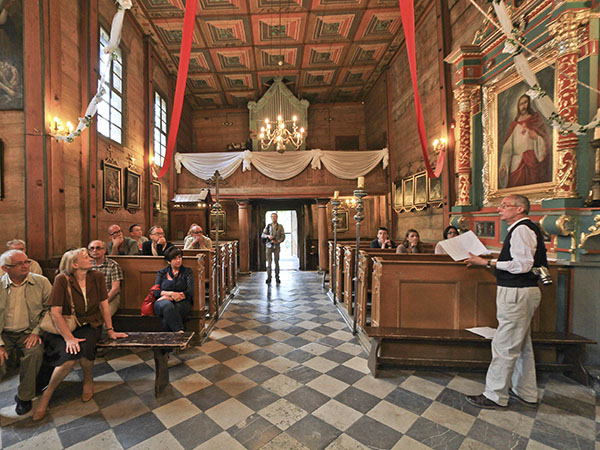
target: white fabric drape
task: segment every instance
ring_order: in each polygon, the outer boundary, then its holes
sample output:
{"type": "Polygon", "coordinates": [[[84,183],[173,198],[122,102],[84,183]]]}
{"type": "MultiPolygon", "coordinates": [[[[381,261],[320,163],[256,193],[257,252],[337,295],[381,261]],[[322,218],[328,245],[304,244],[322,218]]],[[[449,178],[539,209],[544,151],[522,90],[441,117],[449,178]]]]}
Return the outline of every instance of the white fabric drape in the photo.
{"type": "Polygon", "coordinates": [[[381,162],[384,169],[388,167],[389,159],[388,148],[374,151],[328,151],[322,150],[292,151],[281,154],[274,152],[252,152],[247,150],[243,152],[186,153],[176,153],[175,160],[177,173],[181,173],[182,165],[195,176],[205,180],[212,177],[217,169],[223,178],[231,176],[243,162],[242,171],[251,170],[251,165],[267,177],[278,180],[286,180],[294,177],[300,173],[310,164],[312,169],[317,170],[321,169],[321,165],[335,176],[342,179],[355,179],[360,176],[364,176],[372,170],[381,162]]]}
{"type": "Polygon", "coordinates": [[[227,178],[233,174],[241,164],[243,160],[242,155],[243,152],[218,152],[214,153],[194,154],[188,154],[176,153],[175,158],[176,169],[177,173],[181,173],[181,166],[182,164],[193,174],[197,177],[205,180],[213,176],[217,169],[223,178],[227,178]],[[198,158],[197,155],[202,155],[203,157],[198,158]]]}

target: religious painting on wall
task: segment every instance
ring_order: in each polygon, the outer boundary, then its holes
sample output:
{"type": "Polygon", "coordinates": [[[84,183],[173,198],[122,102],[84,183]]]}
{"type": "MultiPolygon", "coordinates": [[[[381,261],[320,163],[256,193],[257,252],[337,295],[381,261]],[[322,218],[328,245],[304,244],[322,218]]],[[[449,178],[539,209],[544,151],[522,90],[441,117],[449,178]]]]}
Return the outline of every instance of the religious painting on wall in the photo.
{"type": "Polygon", "coordinates": [[[162,190],[160,182],[156,181],[152,181],[151,187],[152,191],[152,202],[153,208],[156,212],[161,210],[161,192],[162,190]]]}
{"type": "Polygon", "coordinates": [[[338,212],[338,219],[339,219],[337,228],[337,232],[341,233],[349,230],[349,214],[348,210],[344,209],[339,209],[338,212]]]}
{"type": "Polygon", "coordinates": [[[400,181],[396,182],[393,183],[393,188],[394,198],[393,200],[394,208],[401,208],[403,205],[403,193],[402,189],[403,187],[403,183],[400,179],[400,181]]]}
{"type": "MultiPolygon", "coordinates": [[[[487,199],[492,200],[500,198],[511,193],[532,194],[546,194],[554,191],[553,176],[553,168],[556,162],[555,132],[537,108],[531,96],[529,86],[514,72],[513,74],[491,86],[484,88],[484,95],[487,95],[488,114],[489,120],[487,124],[488,136],[488,150],[489,166],[487,199]]],[[[553,67],[534,68],[539,84],[551,99],[555,97],[555,73],[553,67]]],[[[484,158],[486,153],[484,148],[484,158]]]]}
{"type": "Polygon", "coordinates": [[[442,178],[440,174],[440,177],[434,178],[428,178],[428,203],[432,204],[436,204],[443,201],[443,197],[442,178]]]}
{"type": "Polygon", "coordinates": [[[224,210],[218,213],[211,211],[209,218],[209,229],[212,234],[216,233],[218,228],[219,233],[224,233],[226,225],[226,214],[224,210]]]}
{"type": "Polygon", "coordinates": [[[0,110],[19,110],[24,108],[23,97],[23,1],[12,1],[0,0],[0,110]]]}
{"type": "Polygon", "coordinates": [[[411,178],[403,179],[403,205],[405,208],[413,205],[413,188],[414,180],[411,176],[411,178]]]}
{"type": "Polygon", "coordinates": [[[103,207],[108,208],[118,208],[122,206],[122,185],[121,170],[118,166],[103,160],[103,207]]]}
{"type": "Polygon", "coordinates": [[[427,174],[425,172],[414,175],[414,205],[417,206],[426,205],[427,201],[427,174]]]}
{"type": "Polygon", "coordinates": [[[125,171],[126,190],[125,201],[125,207],[128,209],[141,209],[141,175],[128,168],[125,171]]]}

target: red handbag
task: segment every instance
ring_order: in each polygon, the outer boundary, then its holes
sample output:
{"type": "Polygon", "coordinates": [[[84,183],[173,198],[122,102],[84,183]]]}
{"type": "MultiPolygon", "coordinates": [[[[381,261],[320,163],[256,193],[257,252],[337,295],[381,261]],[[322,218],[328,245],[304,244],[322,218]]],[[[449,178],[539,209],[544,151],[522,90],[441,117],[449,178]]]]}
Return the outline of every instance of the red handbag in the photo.
{"type": "Polygon", "coordinates": [[[154,291],[160,290],[160,285],[153,285],[148,294],[144,299],[142,303],[141,310],[141,316],[154,316],[153,305],[156,299],[154,295],[154,291]]]}

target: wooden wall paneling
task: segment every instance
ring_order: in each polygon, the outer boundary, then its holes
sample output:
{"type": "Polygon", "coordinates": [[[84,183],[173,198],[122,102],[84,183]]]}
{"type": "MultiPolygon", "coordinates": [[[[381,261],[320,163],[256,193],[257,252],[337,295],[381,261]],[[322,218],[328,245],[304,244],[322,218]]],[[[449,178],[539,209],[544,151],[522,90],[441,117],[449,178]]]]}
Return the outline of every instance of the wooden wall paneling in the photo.
{"type": "MultiPolygon", "coordinates": [[[[27,240],[26,216],[27,212],[26,189],[26,184],[29,180],[25,171],[26,159],[25,146],[28,136],[24,136],[25,119],[23,111],[0,111],[0,147],[3,147],[3,162],[2,166],[4,187],[4,196],[0,201],[0,241],[0,245],[11,239],[17,238],[27,240]]],[[[43,203],[42,209],[39,213],[42,220],[44,218],[43,203]]],[[[43,148],[38,148],[40,158],[43,154],[43,148]]]]}
{"type": "Polygon", "coordinates": [[[33,5],[24,8],[24,90],[25,94],[24,107],[27,112],[25,116],[25,160],[26,192],[24,209],[26,209],[26,231],[29,255],[37,259],[46,259],[49,255],[48,243],[47,176],[45,172],[46,156],[46,146],[49,138],[45,137],[48,126],[46,122],[44,107],[45,73],[45,40],[42,28],[45,2],[37,2],[37,6],[33,5]]]}

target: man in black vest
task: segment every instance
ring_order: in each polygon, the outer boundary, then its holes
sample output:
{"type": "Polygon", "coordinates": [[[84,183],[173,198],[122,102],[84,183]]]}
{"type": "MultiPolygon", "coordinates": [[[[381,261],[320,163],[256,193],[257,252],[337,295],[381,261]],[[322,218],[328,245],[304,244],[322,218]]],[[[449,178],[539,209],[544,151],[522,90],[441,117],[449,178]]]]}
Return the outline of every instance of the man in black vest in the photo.
{"type": "Polygon", "coordinates": [[[499,207],[499,217],[510,225],[497,261],[489,260],[473,255],[466,261],[468,266],[481,266],[494,267],[498,285],[496,301],[498,327],[491,344],[492,358],[487,374],[485,391],[479,395],[466,397],[468,402],[480,408],[493,409],[506,409],[510,396],[529,407],[537,408],[538,396],[534,356],[530,333],[531,321],[541,299],[541,292],[538,286],[538,278],[532,271],[533,267],[548,266],[545,248],[540,228],[527,217],[530,207],[529,199],[521,195],[512,195],[503,199],[499,207]]]}

